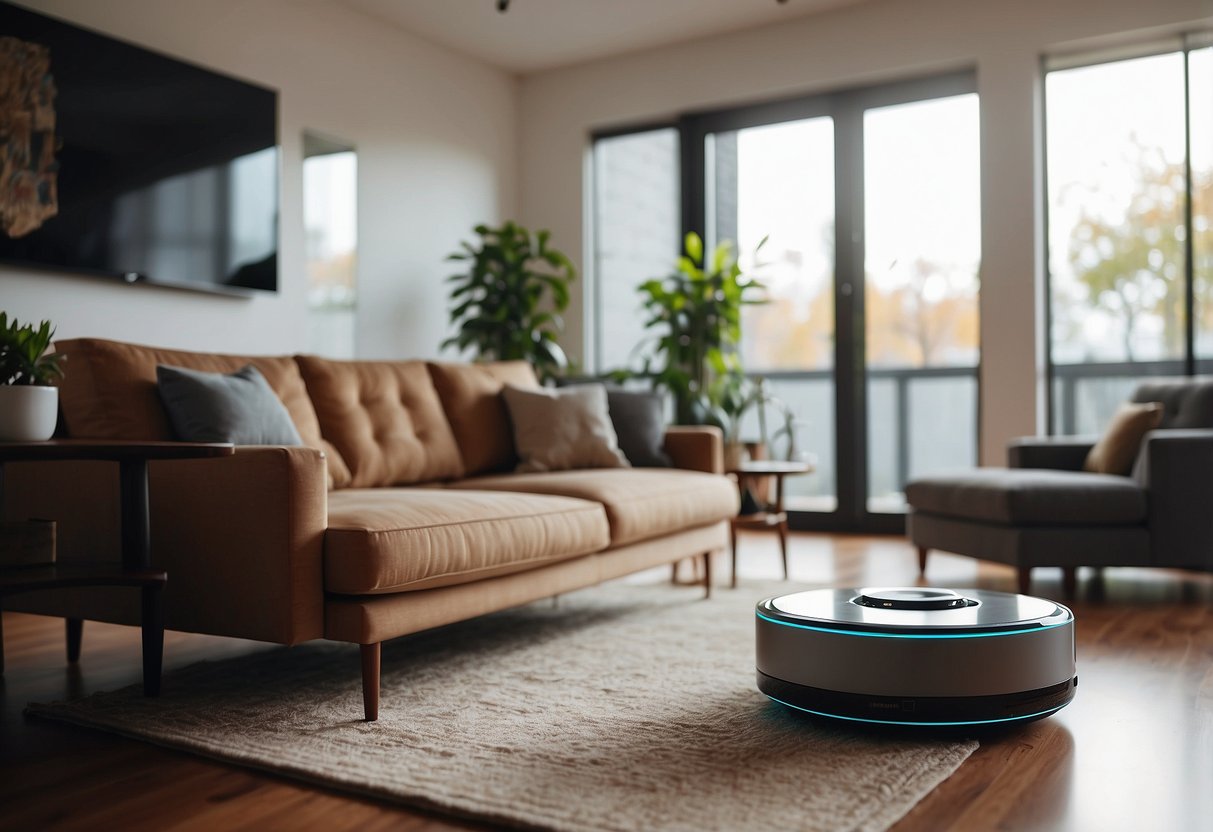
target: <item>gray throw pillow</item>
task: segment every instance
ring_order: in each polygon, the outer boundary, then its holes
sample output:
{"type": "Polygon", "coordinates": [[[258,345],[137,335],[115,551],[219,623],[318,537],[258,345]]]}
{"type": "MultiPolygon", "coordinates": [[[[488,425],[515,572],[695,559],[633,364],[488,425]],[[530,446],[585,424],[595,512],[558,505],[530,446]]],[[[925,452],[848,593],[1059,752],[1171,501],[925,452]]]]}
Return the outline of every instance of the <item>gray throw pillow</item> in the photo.
{"type": "Polygon", "coordinates": [[[618,448],[617,438],[608,413],[606,390],[601,384],[594,384],[562,389],[525,389],[506,384],[502,393],[513,426],[516,451],[520,460],[517,472],[536,472],[594,468],[629,467],[629,463],[618,448]]]}
{"type": "Polygon", "coordinates": [[[664,450],[665,420],[663,395],[655,391],[638,391],[615,388],[607,388],[607,394],[610,417],[617,435],[619,447],[633,467],[672,467],[672,461],[664,450]]]}
{"type": "Polygon", "coordinates": [[[239,445],[303,445],[302,440],[285,407],[261,373],[250,364],[231,374],[213,373],[163,365],[156,366],[158,389],[177,438],[182,441],[199,442],[227,442],[239,445]]]}

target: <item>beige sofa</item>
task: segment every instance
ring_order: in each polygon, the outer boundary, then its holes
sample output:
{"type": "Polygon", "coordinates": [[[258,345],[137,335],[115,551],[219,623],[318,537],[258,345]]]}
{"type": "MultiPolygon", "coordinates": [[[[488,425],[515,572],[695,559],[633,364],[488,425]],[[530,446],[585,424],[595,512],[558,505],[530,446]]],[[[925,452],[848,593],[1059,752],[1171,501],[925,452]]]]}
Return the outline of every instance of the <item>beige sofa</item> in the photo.
{"type": "MultiPolygon", "coordinates": [[[[678,469],[604,469],[516,475],[511,426],[500,393],[503,383],[537,385],[531,369],[520,361],[482,365],[403,362],[340,362],[311,357],[235,356],[165,350],[91,338],[58,343],[67,360],[61,398],[63,430],[72,438],[164,440],[173,436],[154,383],[157,363],[227,373],[251,362],[261,370],[289,412],[305,443],[304,447],[240,447],[232,458],[150,464],[153,562],[167,571],[166,624],[171,629],[291,644],[322,638],[361,644],[365,718],[377,718],[380,642],[724,548],[738,493],[723,472],[721,436],[713,428],[672,428],[664,445],[678,469]]],[[[9,464],[4,516],[58,518],[60,561],[118,560],[117,468],[109,463],[9,464]]],[[[10,609],[129,624],[138,623],[138,593],[92,589],[24,595],[5,602],[10,609]]]]}

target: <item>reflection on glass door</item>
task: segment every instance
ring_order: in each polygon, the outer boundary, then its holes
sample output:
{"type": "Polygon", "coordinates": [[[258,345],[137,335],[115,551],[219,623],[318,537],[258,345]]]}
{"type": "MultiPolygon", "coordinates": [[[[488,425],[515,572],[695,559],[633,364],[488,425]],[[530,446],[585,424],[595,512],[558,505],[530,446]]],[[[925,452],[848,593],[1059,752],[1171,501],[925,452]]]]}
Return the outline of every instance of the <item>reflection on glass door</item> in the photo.
{"type": "Polygon", "coordinates": [[[904,510],[903,490],[906,480],[944,470],[976,465],[977,434],[978,296],[980,250],[979,127],[977,94],[966,94],[867,109],[864,114],[864,289],[867,396],[867,511],[892,512],[904,510]]]}
{"type": "MultiPolygon", "coordinates": [[[[770,303],[743,310],[741,359],[749,375],[766,377],[768,391],[788,405],[795,416],[794,429],[799,450],[811,450],[818,466],[814,476],[787,479],[789,508],[830,512],[836,507],[834,349],[834,119],[819,117],[708,134],[705,145],[707,179],[707,224],[709,244],[728,239],[738,244],[743,266],[767,285],[770,303]],[[756,265],[753,261],[754,250],[764,236],[769,238],[756,265]]],[[[739,428],[742,441],[758,439],[758,415],[751,409],[739,428]]],[[[786,455],[786,447],[765,449],[769,455],[786,455]]]]}

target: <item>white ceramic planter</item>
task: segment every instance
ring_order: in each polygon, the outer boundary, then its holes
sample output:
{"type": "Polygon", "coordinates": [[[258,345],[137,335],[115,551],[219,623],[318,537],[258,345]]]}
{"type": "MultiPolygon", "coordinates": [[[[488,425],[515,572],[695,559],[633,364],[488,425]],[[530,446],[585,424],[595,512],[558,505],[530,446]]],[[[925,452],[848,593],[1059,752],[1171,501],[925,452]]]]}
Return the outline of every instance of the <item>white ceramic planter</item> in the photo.
{"type": "Polygon", "coordinates": [[[0,385],[0,441],[42,441],[52,438],[56,424],[58,408],[58,391],[57,387],[16,385],[0,385]]]}

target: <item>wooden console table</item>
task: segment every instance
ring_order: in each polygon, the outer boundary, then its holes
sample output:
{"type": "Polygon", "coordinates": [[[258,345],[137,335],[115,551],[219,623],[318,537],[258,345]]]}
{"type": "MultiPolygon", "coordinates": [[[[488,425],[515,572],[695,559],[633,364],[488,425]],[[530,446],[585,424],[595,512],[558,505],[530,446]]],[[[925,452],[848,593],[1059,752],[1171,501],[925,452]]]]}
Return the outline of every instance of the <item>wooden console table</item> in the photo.
{"type": "Polygon", "coordinates": [[[732,568],[731,587],[735,588],[737,584],[737,529],[773,529],[779,533],[784,579],[788,578],[787,540],[788,530],[787,516],[784,506],[784,477],[812,473],[815,467],[808,462],[768,460],[754,460],[742,464],[727,471],[737,478],[739,490],[744,494],[747,480],[766,477],[774,477],[776,485],[776,496],[773,504],[751,514],[740,515],[732,519],[730,526],[732,568]]]}
{"type": "MultiPolygon", "coordinates": [[[[59,564],[0,568],[0,597],[21,592],[68,587],[127,586],[140,588],[142,595],[141,615],[144,691],[148,697],[159,694],[163,646],[162,590],[167,578],[166,572],[152,568],[147,463],[153,460],[175,460],[223,457],[234,454],[234,447],[229,444],[68,440],[53,440],[48,442],[0,443],[0,508],[3,504],[4,464],[9,462],[88,461],[97,460],[117,462],[119,467],[120,503],[121,564],[59,564]]],[[[66,624],[68,659],[73,662],[79,657],[83,620],[69,618],[66,624]]],[[[2,626],[0,628],[0,675],[3,671],[2,626]]]]}

